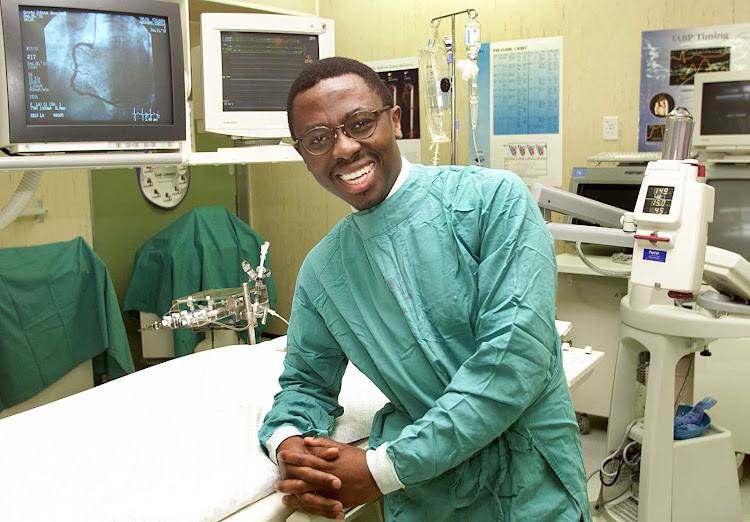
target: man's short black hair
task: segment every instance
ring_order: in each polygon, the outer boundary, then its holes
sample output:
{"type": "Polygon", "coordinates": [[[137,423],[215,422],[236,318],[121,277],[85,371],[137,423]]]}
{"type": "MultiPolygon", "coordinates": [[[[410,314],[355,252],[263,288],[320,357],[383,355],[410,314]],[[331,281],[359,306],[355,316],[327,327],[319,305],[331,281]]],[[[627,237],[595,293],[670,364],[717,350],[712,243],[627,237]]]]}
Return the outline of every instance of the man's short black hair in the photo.
{"type": "Polygon", "coordinates": [[[287,101],[287,109],[288,123],[291,134],[294,139],[292,108],[294,100],[298,94],[313,87],[323,80],[350,74],[359,75],[366,83],[371,88],[379,95],[384,105],[392,105],[393,101],[390,93],[379,75],[366,65],[356,60],[343,57],[332,57],[320,60],[309,65],[302,71],[292,84],[287,101]]]}

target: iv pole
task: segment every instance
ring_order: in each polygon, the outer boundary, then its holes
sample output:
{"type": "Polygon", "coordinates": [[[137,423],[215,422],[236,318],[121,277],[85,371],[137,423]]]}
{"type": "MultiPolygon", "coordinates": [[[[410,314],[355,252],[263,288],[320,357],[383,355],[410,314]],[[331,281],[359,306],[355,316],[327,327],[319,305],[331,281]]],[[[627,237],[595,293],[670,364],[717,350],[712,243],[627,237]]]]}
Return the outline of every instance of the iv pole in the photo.
{"type": "Polygon", "coordinates": [[[439,27],[441,19],[451,17],[451,48],[447,51],[451,59],[451,144],[450,165],[456,164],[457,156],[458,123],[455,115],[456,94],[455,81],[456,57],[455,48],[456,50],[455,33],[455,19],[457,15],[465,14],[471,19],[476,19],[479,13],[474,9],[468,9],[433,18],[430,22],[431,27],[435,28],[439,27]]]}

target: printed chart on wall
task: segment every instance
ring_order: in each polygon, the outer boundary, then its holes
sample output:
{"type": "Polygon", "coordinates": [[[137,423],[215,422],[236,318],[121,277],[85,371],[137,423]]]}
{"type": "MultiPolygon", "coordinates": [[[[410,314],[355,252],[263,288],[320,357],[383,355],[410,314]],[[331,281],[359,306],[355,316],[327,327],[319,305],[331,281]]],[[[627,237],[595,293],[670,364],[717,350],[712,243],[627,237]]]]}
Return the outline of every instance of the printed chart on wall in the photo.
{"type": "Polygon", "coordinates": [[[520,175],[528,185],[537,182],[552,186],[560,186],[562,182],[562,36],[482,44],[478,59],[479,72],[477,78],[479,94],[479,114],[477,124],[477,145],[479,153],[475,150],[473,140],[469,139],[469,163],[477,165],[480,158],[483,166],[510,170],[520,175]]]}
{"type": "Polygon", "coordinates": [[[400,152],[410,163],[421,163],[420,127],[419,112],[418,57],[413,57],[369,62],[369,66],[378,73],[388,88],[392,98],[392,103],[401,107],[401,126],[403,138],[398,141],[400,152]]]}
{"type": "Polygon", "coordinates": [[[695,74],[722,71],[740,71],[750,69],[750,24],[731,25],[642,32],[641,81],[639,110],[638,151],[661,151],[667,114],[677,106],[686,107],[692,114],[693,108],[693,87],[695,74]]]}

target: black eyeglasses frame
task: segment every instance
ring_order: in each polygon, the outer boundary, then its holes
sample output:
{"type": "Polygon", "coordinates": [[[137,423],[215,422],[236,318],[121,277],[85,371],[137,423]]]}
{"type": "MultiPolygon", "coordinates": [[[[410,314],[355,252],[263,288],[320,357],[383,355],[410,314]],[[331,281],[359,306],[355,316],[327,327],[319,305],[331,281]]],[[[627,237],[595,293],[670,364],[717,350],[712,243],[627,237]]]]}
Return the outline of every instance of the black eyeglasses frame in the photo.
{"type": "Polygon", "coordinates": [[[295,145],[301,145],[305,150],[308,153],[315,156],[320,156],[326,154],[332,150],[336,140],[338,137],[338,131],[341,130],[348,138],[360,141],[368,139],[374,134],[377,129],[377,117],[383,112],[394,107],[390,104],[386,104],[375,110],[369,111],[364,110],[356,112],[347,117],[346,121],[342,124],[334,128],[321,125],[309,129],[298,139],[294,139],[295,145]],[[351,117],[363,113],[371,113],[376,117],[372,132],[368,136],[359,138],[352,136],[347,132],[345,127],[348,121],[351,117]],[[325,129],[331,132],[334,138],[331,142],[331,147],[324,152],[311,152],[302,142],[306,134],[319,129],[325,129]]]}

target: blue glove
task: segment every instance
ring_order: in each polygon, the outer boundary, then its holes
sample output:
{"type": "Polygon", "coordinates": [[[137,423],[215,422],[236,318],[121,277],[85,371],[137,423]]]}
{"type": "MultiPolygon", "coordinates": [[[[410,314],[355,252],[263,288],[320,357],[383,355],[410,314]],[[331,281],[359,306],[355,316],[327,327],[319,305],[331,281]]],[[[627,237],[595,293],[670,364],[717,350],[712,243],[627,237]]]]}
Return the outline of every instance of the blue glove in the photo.
{"type": "Polygon", "coordinates": [[[716,404],[717,400],[711,397],[706,397],[694,406],[689,412],[684,415],[674,417],[674,427],[682,429],[696,429],[700,427],[705,410],[709,409],[716,404]]]}

